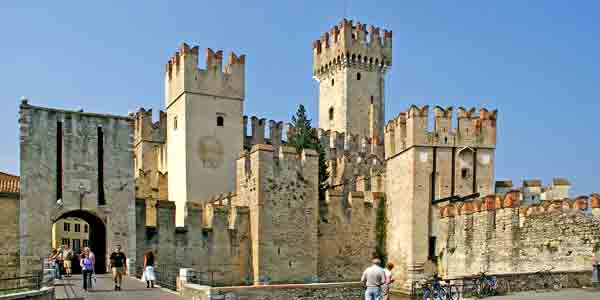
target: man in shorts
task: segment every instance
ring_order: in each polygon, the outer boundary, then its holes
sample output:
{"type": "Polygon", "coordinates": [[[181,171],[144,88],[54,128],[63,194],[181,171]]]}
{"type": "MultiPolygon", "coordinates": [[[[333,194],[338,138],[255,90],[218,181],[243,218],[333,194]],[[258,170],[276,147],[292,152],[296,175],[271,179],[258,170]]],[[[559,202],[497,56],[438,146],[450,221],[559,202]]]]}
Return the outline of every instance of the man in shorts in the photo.
{"type": "Polygon", "coordinates": [[[110,267],[112,271],[113,278],[115,285],[114,290],[116,291],[121,290],[122,278],[124,274],[125,274],[127,270],[126,263],[126,258],[125,254],[121,250],[121,246],[117,245],[114,252],[110,256],[110,267]]]}
{"type": "Polygon", "coordinates": [[[71,271],[72,266],[73,252],[69,246],[70,245],[63,245],[62,255],[63,259],[64,269],[65,269],[66,277],[71,277],[72,269],[71,271]]]}

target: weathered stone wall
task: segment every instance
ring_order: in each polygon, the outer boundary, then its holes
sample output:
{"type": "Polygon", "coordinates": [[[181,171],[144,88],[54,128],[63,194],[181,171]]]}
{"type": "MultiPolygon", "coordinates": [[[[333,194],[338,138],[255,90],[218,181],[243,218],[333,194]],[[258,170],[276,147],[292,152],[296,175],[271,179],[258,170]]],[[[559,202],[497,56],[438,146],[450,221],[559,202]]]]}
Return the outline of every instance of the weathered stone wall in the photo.
{"type": "Polygon", "coordinates": [[[255,283],[264,282],[278,283],[307,282],[317,280],[317,266],[318,244],[317,236],[318,216],[318,156],[316,151],[305,149],[300,156],[293,147],[280,147],[277,153],[271,145],[255,145],[250,152],[238,160],[237,168],[238,172],[237,195],[236,201],[250,208],[253,269],[255,283]]]}
{"type": "MultiPolygon", "coordinates": [[[[539,205],[519,205],[520,196],[518,190],[507,194],[504,198],[491,196],[473,202],[460,205],[448,205],[441,209],[440,231],[444,233],[439,241],[439,257],[443,276],[452,278],[475,275],[483,271],[494,274],[529,273],[552,268],[552,272],[591,271],[593,257],[600,246],[600,216],[595,209],[591,216],[588,211],[588,197],[581,197],[573,201],[567,200],[544,201],[539,205]]],[[[592,195],[592,207],[600,208],[600,196],[592,195]]]]}
{"type": "Polygon", "coordinates": [[[185,284],[181,293],[184,299],[195,300],[223,299],[236,300],[277,300],[281,299],[298,300],[309,300],[313,299],[326,300],[336,300],[361,299],[363,290],[362,284],[355,282],[346,282],[344,283],[295,284],[281,285],[253,286],[243,287],[228,287],[216,288],[191,284],[185,284]]]}
{"type": "Polygon", "coordinates": [[[19,257],[19,203],[18,194],[8,193],[0,193],[0,210],[1,214],[0,221],[0,278],[14,276],[18,273],[19,257]]]}
{"type": "MultiPolygon", "coordinates": [[[[112,249],[116,244],[120,244],[133,265],[135,258],[135,211],[132,142],[133,138],[131,119],[126,117],[61,110],[31,106],[25,101],[20,106],[20,172],[21,176],[20,203],[20,242],[21,268],[28,260],[48,255],[51,245],[51,230],[53,222],[61,217],[74,212],[81,212],[101,223],[106,230],[106,249],[112,249]],[[62,122],[62,181],[62,205],[57,204],[57,148],[58,122],[62,122]],[[105,204],[99,203],[98,140],[98,128],[102,128],[104,154],[103,163],[105,204]]],[[[96,255],[100,258],[106,254],[96,251],[96,255]]]]}
{"type": "Polygon", "coordinates": [[[418,107],[413,105],[388,123],[385,128],[385,189],[387,206],[388,230],[387,248],[389,259],[398,266],[393,270],[396,279],[395,288],[409,290],[412,281],[419,280],[427,273],[432,272],[435,265],[434,256],[430,251],[434,245],[433,241],[439,239],[439,220],[437,204],[432,204],[437,200],[453,196],[462,197],[477,193],[488,194],[493,192],[494,157],[496,137],[496,111],[489,111],[482,108],[477,115],[475,108],[468,110],[459,107],[457,119],[458,127],[452,127],[453,109],[436,106],[433,110],[434,126],[432,130],[428,129],[430,114],[428,106],[418,107]]]}
{"type": "MultiPolygon", "coordinates": [[[[252,283],[251,257],[249,235],[250,226],[248,209],[244,207],[236,207],[208,204],[204,205],[189,203],[186,209],[186,226],[177,228],[175,221],[175,203],[168,201],[157,201],[157,227],[148,226],[142,222],[137,223],[139,267],[143,262],[143,253],[147,250],[153,250],[156,256],[157,267],[172,272],[178,272],[178,268],[192,268],[201,274],[205,278],[209,278],[214,285],[242,285],[252,283]]],[[[146,205],[153,205],[148,202],[139,200],[136,212],[142,216],[146,210],[146,205]]]]}
{"type": "Polygon", "coordinates": [[[340,282],[360,280],[363,271],[370,263],[372,256],[376,249],[376,214],[378,207],[382,202],[383,194],[374,192],[351,192],[348,201],[344,201],[342,192],[332,190],[327,192],[326,202],[322,204],[319,226],[318,282],[340,282]]]}
{"type": "Polygon", "coordinates": [[[167,123],[168,167],[170,171],[169,190],[169,200],[178,202],[177,224],[182,226],[185,216],[184,207],[187,202],[205,203],[215,194],[233,191],[235,183],[235,162],[243,146],[243,129],[242,120],[245,91],[245,56],[237,56],[231,52],[224,66],[223,61],[223,51],[206,50],[206,69],[198,68],[199,50],[198,46],[191,48],[184,43],[172,57],[166,66],[165,75],[165,106],[168,112],[167,123]]]}

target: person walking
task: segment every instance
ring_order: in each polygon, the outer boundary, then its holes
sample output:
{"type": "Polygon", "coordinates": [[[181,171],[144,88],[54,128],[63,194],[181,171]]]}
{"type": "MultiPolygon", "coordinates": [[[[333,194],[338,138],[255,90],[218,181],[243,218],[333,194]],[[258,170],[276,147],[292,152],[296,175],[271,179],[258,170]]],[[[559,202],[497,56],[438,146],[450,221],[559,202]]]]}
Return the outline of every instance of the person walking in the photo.
{"type": "Polygon", "coordinates": [[[115,284],[114,291],[121,290],[122,280],[123,275],[127,272],[126,262],[126,258],[125,254],[121,250],[121,246],[117,245],[114,252],[110,256],[110,267],[112,271],[113,279],[115,284]]]}
{"type": "Polygon", "coordinates": [[[59,280],[61,279],[60,270],[59,261],[58,257],[59,253],[58,249],[52,249],[52,252],[49,257],[49,260],[52,266],[52,268],[54,272],[54,278],[59,280]]]}
{"type": "Polygon", "coordinates": [[[154,255],[152,251],[153,250],[148,250],[144,255],[144,270],[142,278],[143,281],[146,281],[147,285],[147,288],[154,288],[155,275],[154,272],[154,255]]]}
{"type": "Polygon", "coordinates": [[[362,275],[361,281],[365,287],[365,300],[381,300],[381,287],[385,282],[385,274],[383,270],[380,266],[381,262],[379,258],[374,258],[372,261],[372,265],[365,270],[362,275]]]}
{"type": "Polygon", "coordinates": [[[86,253],[82,253],[80,260],[80,265],[82,269],[83,289],[88,292],[88,289],[92,288],[92,282],[91,278],[94,271],[94,266],[93,261],[90,256],[86,253]]]}
{"type": "Polygon", "coordinates": [[[64,269],[65,269],[65,277],[71,277],[72,272],[72,268],[73,252],[69,246],[70,245],[63,245],[62,253],[64,269]]]}
{"type": "Polygon", "coordinates": [[[392,262],[388,262],[385,269],[384,270],[385,278],[385,282],[383,286],[382,287],[382,299],[385,300],[390,300],[390,288],[391,284],[395,281],[392,276],[391,270],[394,268],[394,264],[392,262]]]}

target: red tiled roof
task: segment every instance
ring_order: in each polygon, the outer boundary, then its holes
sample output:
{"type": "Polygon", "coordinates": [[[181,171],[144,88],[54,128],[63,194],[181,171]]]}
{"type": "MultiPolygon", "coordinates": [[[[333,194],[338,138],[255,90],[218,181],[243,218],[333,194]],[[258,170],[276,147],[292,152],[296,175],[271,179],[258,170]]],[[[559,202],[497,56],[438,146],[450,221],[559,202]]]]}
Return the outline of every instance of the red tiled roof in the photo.
{"type": "Polygon", "coordinates": [[[0,193],[19,193],[20,187],[20,180],[19,176],[17,176],[9,174],[2,172],[0,172],[0,193]]]}

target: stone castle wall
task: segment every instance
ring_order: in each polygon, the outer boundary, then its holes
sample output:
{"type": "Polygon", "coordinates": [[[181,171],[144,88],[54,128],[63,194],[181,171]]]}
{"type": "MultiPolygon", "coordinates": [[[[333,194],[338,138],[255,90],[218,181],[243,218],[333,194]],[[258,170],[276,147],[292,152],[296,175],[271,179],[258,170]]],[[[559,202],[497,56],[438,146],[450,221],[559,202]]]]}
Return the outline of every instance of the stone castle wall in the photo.
{"type": "Polygon", "coordinates": [[[363,271],[369,265],[376,248],[376,232],[377,210],[383,202],[384,193],[370,192],[349,192],[348,202],[344,201],[343,192],[333,190],[327,192],[325,203],[321,203],[319,225],[318,282],[344,282],[360,280],[363,271]]]}
{"type": "MultiPolygon", "coordinates": [[[[84,220],[89,223],[93,221],[105,229],[106,235],[105,239],[106,249],[111,249],[119,243],[130,258],[135,258],[135,238],[132,234],[135,230],[135,209],[132,144],[133,136],[132,119],[127,117],[62,110],[33,106],[24,101],[20,107],[20,239],[19,243],[21,267],[25,267],[27,260],[37,260],[48,255],[51,247],[51,230],[53,222],[68,214],[78,213],[93,218],[84,220]],[[57,163],[59,156],[58,140],[62,140],[62,171],[58,169],[57,163]],[[100,161],[99,148],[99,132],[102,132],[104,156],[100,161]],[[104,181],[102,187],[99,182],[100,174],[99,165],[101,165],[104,181]],[[100,191],[104,193],[105,203],[101,203],[100,191]],[[61,203],[57,202],[60,188],[62,192],[61,203]],[[63,184],[58,188],[59,175],[63,184]]],[[[99,260],[103,260],[106,254],[95,251],[99,260]]],[[[130,263],[134,263],[135,259],[130,259],[130,263]]]]}
{"type": "Polygon", "coordinates": [[[586,197],[581,197],[574,200],[548,200],[536,205],[520,205],[520,192],[514,190],[503,197],[489,196],[471,203],[448,205],[441,208],[440,232],[444,232],[438,241],[439,261],[443,277],[454,278],[475,275],[483,271],[494,274],[530,273],[550,268],[555,272],[584,271],[591,270],[593,255],[600,245],[600,196],[595,194],[591,198],[592,214],[588,209],[590,200],[586,197]]]}
{"type": "Polygon", "coordinates": [[[2,212],[2,216],[0,219],[0,278],[14,276],[18,273],[19,263],[19,203],[18,194],[8,193],[0,193],[0,211],[2,212]]]}

